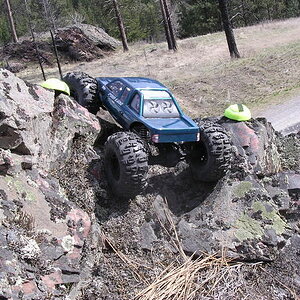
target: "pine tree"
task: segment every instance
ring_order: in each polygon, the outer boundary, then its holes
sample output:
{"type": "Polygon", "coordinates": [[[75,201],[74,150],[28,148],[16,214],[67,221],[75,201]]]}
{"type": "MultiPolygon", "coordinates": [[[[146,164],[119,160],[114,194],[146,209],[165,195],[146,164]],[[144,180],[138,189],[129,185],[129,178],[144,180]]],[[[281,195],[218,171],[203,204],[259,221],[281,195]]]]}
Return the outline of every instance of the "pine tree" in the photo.
{"type": "Polygon", "coordinates": [[[8,0],[4,0],[6,1],[7,15],[9,20],[11,31],[11,35],[14,42],[18,42],[18,39],[15,26],[13,17],[11,8],[10,1],[8,0]]]}
{"type": "Polygon", "coordinates": [[[223,25],[227,41],[230,54],[231,57],[234,58],[240,58],[240,55],[237,48],[233,31],[230,23],[227,5],[227,0],[218,0],[219,2],[219,7],[221,14],[223,25]]]}
{"type": "Polygon", "coordinates": [[[122,42],[124,52],[129,50],[126,33],[125,31],[125,27],[124,25],[122,16],[120,12],[119,6],[117,0],[112,0],[113,5],[115,12],[116,17],[118,26],[119,29],[122,42]]]}

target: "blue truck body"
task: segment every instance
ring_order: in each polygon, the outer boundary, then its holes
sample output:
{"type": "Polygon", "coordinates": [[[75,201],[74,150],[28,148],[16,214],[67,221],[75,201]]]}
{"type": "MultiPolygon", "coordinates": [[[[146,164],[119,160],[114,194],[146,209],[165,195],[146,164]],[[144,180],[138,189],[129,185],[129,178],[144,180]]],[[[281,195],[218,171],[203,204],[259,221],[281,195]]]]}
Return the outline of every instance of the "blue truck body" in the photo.
{"type": "Polygon", "coordinates": [[[157,143],[192,142],[199,141],[200,137],[199,128],[195,122],[183,113],[176,100],[172,94],[164,85],[157,81],[152,79],[139,77],[96,77],[98,84],[98,94],[100,98],[101,105],[105,107],[119,124],[126,130],[132,130],[134,126],[138,126],[143,125],[148,129],[152,142],[157,143]]]}

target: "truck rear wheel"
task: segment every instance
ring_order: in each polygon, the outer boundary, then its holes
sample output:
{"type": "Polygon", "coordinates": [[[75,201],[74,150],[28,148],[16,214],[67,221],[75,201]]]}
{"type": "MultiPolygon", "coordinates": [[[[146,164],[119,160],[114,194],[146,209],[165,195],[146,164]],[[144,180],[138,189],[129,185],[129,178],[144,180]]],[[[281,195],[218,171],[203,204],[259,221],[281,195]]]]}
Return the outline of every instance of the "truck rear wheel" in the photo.
{"type": "Polygon", "coordinates": [[[81,72],[69,72],[63,77],[63,81],[67,83],[70,89],[71,94],[78,103],[84,107],[88,109],[89,112],[96,114],[99,109],[100,105],[100,101],[97,97],[97,80],[85,73],[81,72]]]}
{"type": "Polygon", "coordinates": [[[147,187],[148,165],[148,156],[142,140],[135,134],[131,132],[117,132],[109,137],[105,143],[104,162],[105,170],[108,182],[114,194],[120,197],[127,198],[131,198],[142,192],[147,187]]]}
{"type": "Polygon", "coordinates": [[[230,166],[231,158],[231,152],[232,148],[230,139],[224,128],[218,124],[210,121],[196,121],[200,128],[200,140],[195,146],[192,153],[191,162],[191,168],[193,175],[196,180],[207,182],[214,182],[220,179],[226,172],[230,166]]]}

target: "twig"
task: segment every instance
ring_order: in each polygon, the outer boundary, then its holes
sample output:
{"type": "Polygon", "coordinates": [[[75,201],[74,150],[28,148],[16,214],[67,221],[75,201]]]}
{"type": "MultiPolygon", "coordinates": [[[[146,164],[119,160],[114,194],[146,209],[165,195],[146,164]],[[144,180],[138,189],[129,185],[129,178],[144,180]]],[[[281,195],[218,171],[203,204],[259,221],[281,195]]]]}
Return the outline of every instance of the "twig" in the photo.
{"type": "Polygon", "coordinates": [[[126,264],[127,264],[130,270],[145,284],[149,284],[148,280],[142,275],[138,272],[140,266],[141,267],[146,267],[136,262],[130,260],[114,246],[112,242],[103,234],[102,235],[102,240],[106,242],[120,259],[126,264]]]}

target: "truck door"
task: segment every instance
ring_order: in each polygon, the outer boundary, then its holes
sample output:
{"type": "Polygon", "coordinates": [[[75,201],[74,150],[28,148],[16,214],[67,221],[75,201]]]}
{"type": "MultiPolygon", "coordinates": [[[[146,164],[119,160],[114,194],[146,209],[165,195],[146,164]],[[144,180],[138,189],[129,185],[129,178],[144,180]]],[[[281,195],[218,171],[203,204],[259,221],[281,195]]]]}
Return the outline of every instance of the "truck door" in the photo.
{"type": "Polygon", "coordinates": [[[107,97],[107,102],[108,109],[111,114],[116,120],[119,124],[123,126],[122,117],[122,109],[121,107],[123,103],[121,102],[119,98],[121,95],[125,87],[125,84],[119,80],[117,80],[108,84],[107,86],[109,90],[107,97]]]}

